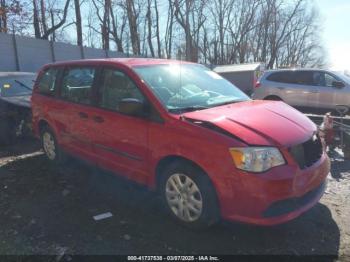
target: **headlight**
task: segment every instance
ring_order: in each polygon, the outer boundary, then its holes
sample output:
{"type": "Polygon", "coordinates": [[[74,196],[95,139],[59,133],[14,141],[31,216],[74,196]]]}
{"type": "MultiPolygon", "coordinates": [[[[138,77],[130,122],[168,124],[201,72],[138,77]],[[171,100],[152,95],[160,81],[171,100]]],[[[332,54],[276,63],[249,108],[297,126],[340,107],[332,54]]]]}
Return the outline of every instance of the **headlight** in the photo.
{"type": "Polygon", "coordinates": [[[230,148],[230,152],[233,159],[234,163],[238,169],[241,169],[246,171],[255,172],[262,172],[267,170],[273,167],[278,166],[285,164],[285,161],[282,155],[278,149],[273,147],[246,147],[242,148],[230,148]]]}

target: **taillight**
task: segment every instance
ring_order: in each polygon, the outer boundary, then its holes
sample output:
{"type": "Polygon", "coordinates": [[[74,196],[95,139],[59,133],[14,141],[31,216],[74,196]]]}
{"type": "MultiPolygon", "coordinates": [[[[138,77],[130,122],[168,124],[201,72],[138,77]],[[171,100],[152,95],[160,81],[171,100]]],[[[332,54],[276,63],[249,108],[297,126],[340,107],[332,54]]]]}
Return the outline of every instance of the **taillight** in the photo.
{"type": "Polygon", "coordinates": [[[262,85],[261,84],[258,80],[255,84],[255,88],[258,88],[262,85]]]}

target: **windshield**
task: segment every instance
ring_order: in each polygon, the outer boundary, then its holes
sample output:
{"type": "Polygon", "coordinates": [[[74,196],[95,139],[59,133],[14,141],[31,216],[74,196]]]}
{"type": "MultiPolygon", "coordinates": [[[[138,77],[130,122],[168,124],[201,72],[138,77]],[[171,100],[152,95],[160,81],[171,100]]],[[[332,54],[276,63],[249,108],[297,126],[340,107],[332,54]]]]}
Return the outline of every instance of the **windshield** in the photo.
{"type": "Polygon", "coordinates": [[[133,68],[147,84],[153,92],[167,109],[171,112],[176,113],[180,113],[184,111],[198,110],[217,106],[225,104],[249,100],[249,97],[231,83],[224,79],[219,75],[204,66],[195,64],[189,64],[177,65],[160,65],[137,67],[133,68]]]}
{"type": "Polygon", "coordinates": [[[337,73],[337,77],[338,76],[349,85],[350,85],[350,77],[342,73],[337,73]]]}
{"type": "Polygon", "coordinates": [[[1,78],[0,81],[0,96],[4,97],[8,97],[26,95],[30,95],[32,92],[32,90],[36,76],[34,75],[29,75],[25,76],[21,76],[9,77],[1,78]]]}

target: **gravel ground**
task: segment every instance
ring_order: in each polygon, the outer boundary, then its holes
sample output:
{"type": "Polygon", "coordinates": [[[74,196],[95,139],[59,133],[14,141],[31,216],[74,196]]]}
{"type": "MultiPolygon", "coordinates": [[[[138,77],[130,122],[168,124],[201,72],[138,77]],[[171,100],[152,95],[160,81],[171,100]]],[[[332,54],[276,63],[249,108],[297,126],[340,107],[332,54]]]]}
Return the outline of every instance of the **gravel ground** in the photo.
{"type": "Polygon", "coordinates": [[[332,157],[332,168],[326,193],[319,204],[300,217],[288,223],[271,227],[262,227],[233,223],[223,222],[205,231],[195,232],[181,227],[170,220],[160,207],[160,200],[155,194],[140,186],[71,158],[65,166],[57,167],[51,165],[39,149],[38,142],[31,140],[24,140],[14,146],[0,149],[0,254],[50,254],[59,256],[65,253],[74,254],[207,254],[278,254],[305,255],[335,255],[342,261],[350,261],[350,161],[345,161],[335,152],[332,157]],[[93,216],[110,211],[114,216],[95,222],[93,216]]]}

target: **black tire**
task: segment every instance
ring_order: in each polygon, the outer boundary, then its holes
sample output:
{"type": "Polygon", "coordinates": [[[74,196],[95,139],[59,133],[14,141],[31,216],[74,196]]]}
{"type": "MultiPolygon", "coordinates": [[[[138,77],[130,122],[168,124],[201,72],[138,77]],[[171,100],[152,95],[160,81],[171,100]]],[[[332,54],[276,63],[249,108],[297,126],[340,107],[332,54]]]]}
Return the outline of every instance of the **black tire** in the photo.
{"type": "Polygon", "coordinates": [[[264,100],[277,101],[283,101],[280,97],[276,96],[268,96],[264,98],[264,100]]]}
{"type": "Polygon", "coordinates": [[[16,139],[16,128],[15,123],[12,119],[8,118],[1,118],[0,121],[0,144],[5,145],[10,145],[15,143],[16,139]]]}
{"type": "Polygon", "coordinates": [[[197,167],[190,163],[185,161],[175,161],[165,168],[162,173],[160,177],[159,185],[160,193],[165,210],[169,213],[171,217],[181,224],[192,229],[201,229],[206,228],[216,223],[220,218],[219,207],[215,190],[207,174],[197,167]],[[166,189],[168,180],[175,174],[182,174],[186,176],[192,180],[196,185],[200,192],[201,196],[202,204],[202,208],[199,216],[196,220],[192,221],[185,221],[178,217],[170,206],[166,194],[166,189]]]}
{"type": "Polygon", "coordinates": [[[47,126],[46,126],[42,128],[40,133],[41,135],[41,142],[43,150],[47,158],[51,163],[56,164],[58,165],[63,163],[65,161],[65,157],[64,154],[61,149],[60,149],[55,135],[51,128],[47,126]],[[45,142],[45,138],[46,136],[50,136],[52,138],[54,149],[54,155],[51,155],[52,152],[49,153],[47,150],[47,146],[46,148],[44,144],[45,142]]]}

